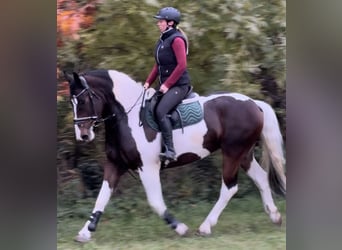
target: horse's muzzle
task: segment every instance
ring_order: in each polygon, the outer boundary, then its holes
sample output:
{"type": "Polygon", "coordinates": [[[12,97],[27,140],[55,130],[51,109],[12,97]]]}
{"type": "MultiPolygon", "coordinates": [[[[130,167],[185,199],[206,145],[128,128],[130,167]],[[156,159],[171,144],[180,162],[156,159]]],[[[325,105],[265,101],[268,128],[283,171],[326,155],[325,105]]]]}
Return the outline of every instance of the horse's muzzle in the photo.
{"type": "Polygon", "coordinates": [[[75,126],[75,131],[76,139],[77,141],[88,142],[92,141],[95,137],[95,134],[93,130],[93,126],[90,126],[88,129],[87,127],[75,126]]]}
{"type": "Polygon", "coordinates": [[[83,141],[88,141],[89,140],[89,136],[87,135],[82,135],[81,137],[83,141]]]}

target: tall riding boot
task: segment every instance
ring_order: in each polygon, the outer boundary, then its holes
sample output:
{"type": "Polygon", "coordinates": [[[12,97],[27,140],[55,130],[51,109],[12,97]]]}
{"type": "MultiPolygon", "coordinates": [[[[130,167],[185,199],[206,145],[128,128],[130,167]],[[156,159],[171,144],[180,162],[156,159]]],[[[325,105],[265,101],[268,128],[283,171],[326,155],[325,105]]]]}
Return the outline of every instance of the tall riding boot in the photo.
{"type": "Polygon", "coordinates": [[[174,161],[176,160],[176,156],[173,143],[172,130],[172,125],[170,119],[166,116],[165,116],[159,121],[159,125],[162,135],[162,137],[163,143],[165,147],[165,152],[159,154],[162,161],[166,161],[166,160],[170,161],[174,161]]]}

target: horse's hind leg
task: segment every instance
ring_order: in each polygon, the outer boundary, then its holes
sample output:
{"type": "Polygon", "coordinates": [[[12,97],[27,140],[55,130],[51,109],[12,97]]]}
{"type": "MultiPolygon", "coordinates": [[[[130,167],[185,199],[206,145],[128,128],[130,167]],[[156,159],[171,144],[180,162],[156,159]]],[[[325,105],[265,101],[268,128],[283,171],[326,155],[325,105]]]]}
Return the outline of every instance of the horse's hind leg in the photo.
{"type": "Polygon", "coordinates": [[[124,172],[119,169],[109,162],[107,162],[104,167],[104,176],[102,185],[99,193],[97,197],[96,202],[91,215],[82,228],[78,233],[75,240],[79,242],[86,242],[91,240],[91,232],[94,232],[101,216],[105,208],[109,201],[114,189],[117,185],[121,176],[124,172]]]}
{"type": "Polygon", "coordinates": [[[278,211],[277,207],[275,205],[272,195],[267,175],[267,173],[259,164],[253,156],[252,162],[248,161],[245,159],[242,164],[241,167],[245,170],[247,174],[254,182],[258,188],[261,195],[264,207],[265,212],[268,214],[272,222],[278,225],[281,225],[282,221],[281,215],[278,211]]]}
{"type": "Polygon", "coordinates": [[[237,178],[239,163],[236,159],[223,155],[223,172],[222,176],[223,178],[219,198],[215,205],[199,228],[199,234],[204,235],[211,235],[211,227],[216,225],[219,217],[223,210],[227,205],[229,201],[234,195],[238,191],[237,178]]]}
{"type": "Polygon", "coordinates": [[[173,229],[181,236],[187,234],[188,228],[185,224],[178,221],[169,213],[165,204],[162,193],[162,189],[160,180],[159,167],[151,165],[143,166],[143,171],[139,171],[140,178],[142,182],[147,196],[148,202],[152,209],[173,229]]]}

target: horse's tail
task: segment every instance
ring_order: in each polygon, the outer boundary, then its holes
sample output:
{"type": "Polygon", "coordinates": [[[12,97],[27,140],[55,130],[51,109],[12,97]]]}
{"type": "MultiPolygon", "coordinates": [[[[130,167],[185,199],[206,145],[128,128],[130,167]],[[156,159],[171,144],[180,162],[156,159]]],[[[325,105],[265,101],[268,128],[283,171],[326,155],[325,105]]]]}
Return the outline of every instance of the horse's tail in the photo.
{"type": "Polygon", "coordinates": [[[263,110],[264,116],[264,125],[262,131],[262,153],[261,164],[266,171],[268,172],[268,176],[271,188],[275,193],[285,196],[286,192],[286,179],[284,165],[285,165],[285,161],[283,149],[283,141],[278,122],[276,115],[273,109],[270,105],[265,102],[256,100],[256,104],[263,110]]]}

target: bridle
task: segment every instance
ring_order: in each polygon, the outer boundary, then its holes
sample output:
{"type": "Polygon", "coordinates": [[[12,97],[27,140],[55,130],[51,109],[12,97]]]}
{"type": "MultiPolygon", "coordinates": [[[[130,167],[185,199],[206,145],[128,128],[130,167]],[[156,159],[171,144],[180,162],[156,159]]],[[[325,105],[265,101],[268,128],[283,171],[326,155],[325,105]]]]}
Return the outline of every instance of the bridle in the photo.
{"type": "Polygon", "coordinates": [[[78,125],[86,121],[92,121],[93,125],[93,127],[97,127],[103,122],[116,116],[116,114],[114,113],[104,118],[99,118],[99,117],[96,112],[94,104],[94,97],[99,98],[95,93],[89,86],[86,80],[83,76],[78,77],[80,78],[82,85],[84,88],[81,92],[76,95],[72,95],[71,101],[73,105],[74,111],[74,118],[73,120],[75,125],[78,125]],[[77,118],[77,105],[78,103],[77,98],[84,94],[88,94],[92,110],[93,115],[86,117],[77,118]]]}

